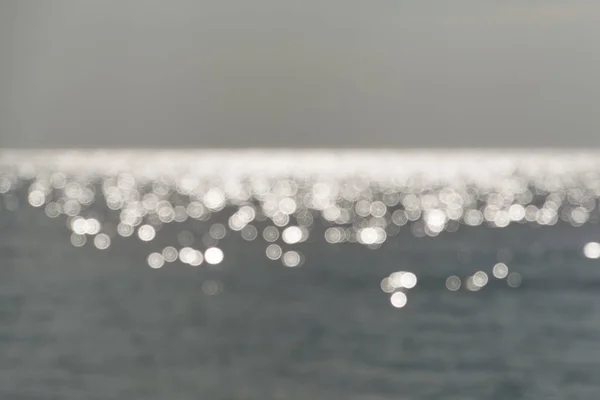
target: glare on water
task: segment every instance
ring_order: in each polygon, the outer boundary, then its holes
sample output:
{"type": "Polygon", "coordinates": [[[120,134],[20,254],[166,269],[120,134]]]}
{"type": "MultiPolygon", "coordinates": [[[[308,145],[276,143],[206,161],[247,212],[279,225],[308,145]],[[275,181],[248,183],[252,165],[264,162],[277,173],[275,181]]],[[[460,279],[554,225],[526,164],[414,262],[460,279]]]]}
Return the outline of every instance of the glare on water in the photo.
{"type": "MultiPolygon", "coordinates": [[[[89,241],[96,249],[109,251],[113,244],[134,237],[148,244],[147,265],[156,270],[177,262],[201,268],[226,264],[228,259],[221,243],[239,237],[250,244],[260,246],[263,257],[290,268],[311,266],[311,255],[302,250],[306,244],[318,240],[333,246],[363,246],[373,251],[395,242],[398,232],[409,232],[416,237],[435,237],[482,226],[497,230],[515,224],[546,226],[565,224],[577,227],[600,220],[597,204],[600,194],[600,160],[593,154],[519,154],[491,152],[435,153],[324,151],[289,152],[149,151],[115,151],[5,151],[0,154],[0,191],[3,207],[10,212],[17,211],[22,203],[38,208],[50,219],[64,218],[70,233],[69,240],[74,247],[84,247],[89,241]],[[163,238],[162,228],[169,224],[180,227],[177,238],[163,238]],[[194,224],[208,224],[201,233],[194,224]],[[170,244],[154,245],[168,239],[170,244]],[[19,191],[26,191],[26,196],[20,198],[19,191]]],[[[463,288],[475,293],[502,282],[505,287],[516,288],[522,285],[523,275],[511,262],[511,249],[499,249],[497,262],[444,278],[440,285],[453,293],[463,288]]],[[[411,291],[419,289],[417,273],[401,270],[382,278],[380,285],[394,307],[404,308],[411,291]]],[[[591,237],[581,248],[581,254],[592,261],[600,258],[600,244],[591,237]]],[[[214,282],[205,284],[202,291],[212,295],[221,291],[221,285],[214,282]]],[[[532,247],[531,255],[541,251],[532,247]]]]}

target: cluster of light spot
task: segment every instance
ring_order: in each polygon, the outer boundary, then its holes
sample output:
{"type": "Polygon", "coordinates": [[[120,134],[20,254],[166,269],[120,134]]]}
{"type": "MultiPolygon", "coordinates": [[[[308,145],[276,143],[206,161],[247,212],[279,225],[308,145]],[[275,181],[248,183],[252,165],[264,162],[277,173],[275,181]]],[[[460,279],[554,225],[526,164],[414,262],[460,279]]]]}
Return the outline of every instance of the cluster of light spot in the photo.
{"type": "Polygon", "coordinates": [[[210,265],[217,265],[224,261],[224,254],[220,248],[215,247],[207,248],[204,252],[189,246],[183,247],[178,250],[175,246],[165,246],[161,252],[153,252],[148,257],[147,262],[150,267],[156,269],[163,267],[167,263],[172,263],[178,261],[184,264],[196,267],[201,265],[205,262],[210,265]]]}
{"type": "Polygon", "coordinates": [[[471,276],[467,277],[465,285],[466,288],[471,291],[478,291],[487,285],[489,278],[487,274],[483,271],[478,271],[471,276]]]}
{"type": "MultiPolygon", "coordinates": [[[[489,275],[484,271],[479,270],[472,275],[467,276],[464,280],[464,284],[460,277],[455,275],[450,276],[446,279],[445,284],[446,288],[450,291],[456,292],[463,287],[467,290],[473,292],[477,292],[486,286],[490,280],[489,275]]],[[[506,282],[509,287],[516,288],[520,286],[522,282],[522,277],[520,273],[516,272],[509,272],[509,268],[505,262],[497,262],[492,268],[492,273],[493,277],[499,280],[506,279],[506,282]]],[[[499,257],[510,258],[510,253],[499,251],[499,257]]]]}
{"type": "Polygon", "coordinates": [[[86,234],[89,235],[97,235],[100,231],[102,226],[98,220],[93,218],[85,219],[81,217],[75,217],[70,221],[71,228],[73,232],[82,235],[86,234]]]}
{"type": "Polygon", "coordinates": [[[399,271],[391,274],[382,280],[380,285],[383,292],[391,294],[390,299],[391,304],[396,308],[400,308],[405,306],[407,302],[407,296],[405,292],[406,290],[414,288],[417,283],[417,277],[413,272],[399,271]]]}
{"type": "MultiPolygon", "coordinates": [[[[357,242],[371,248],[379,248],[407,225],[415,236],[436,236],[444,232],[454,232],[462,226],[476,226],[484,223],[491,227],[505,227],[512,223],[536,223],[542,225],[552,225],[562,220],[577,226],[598,218],[595,199],[600,196],[600,188],[595,175],[586,174],[574,182],[572,176],[537,177],[516,173],[516,168],[501,169],[496,177],[474,185],[469,179],[411,183],[409,174],[395,176],[384,184],[365,177],[345,175],[330,179],[309,179],[305,176],[269,177],[270,175],[220,180],[213,175],[187,171],[175,176],[153,176],[150,181],[136,170],[106,175],[99,180],[91,176],[77,176],[59,172],[36,173],[29,186],[28,203],[35,207],[43,207],[49,217],[56,218],[62,214],[79,218],[73,221],[73,231],[79,234],[96,235],[103,229],[92,218],[80,216],[102,196],[108,209],[119,213],[118,235],[129,238],[135,231],[142,241],[152,241],[161,225],[175,222],[182,223],[189,219],[207,222],[213,213],[222,211],[229,206],[238,208],[230,216],[226,225],[219,223],[212,224],[208,234],[216,241],[225,239],[228,229],[239,233],[244,240],[252,241],[260,237],[271,244],[281,238],[286,244],[293,245],[306,241],[312,233],[314,217],[319,216],[331,226],[324,231],[325,241],[333,244],[357,242]],[[273,224],[262,228],[257,227],[266,219],[273,224]]],[[[2,177],[2,190],[6,193],[19,185],[19,178],[10,175],[2,177]]]]}
{"type": "Polygon", "coordinates": [[[205,258],[201,251],[198,250],[191,247],[184,247],[180,249],[178,256],[179,259],[182,263],[191,265],[192,266],[198,266],[203,263],[205,258]]]}
{"type": "MultiPolygon", "coordinates": [[[[177,261],[193,266],[221,264],[224,259],[222,242],[235,241],[261,242],[265,257],[287,267],[296,267],[304,264],[303,243],[321,239],[332,245],[343,246],[357,243],[370,249],[377,249],[397,240],[395,236],[404,230],[417,237],[434,237],[481,225],[491,228],[504,228],[514,224],[550,226],[565,222],[576,227],[600,221],[600,164],[595,157],[520,156],[502,157],[487,155],[483,158],[475,156],[464,164],[450,163],[442,157],[417,157],[381,155],[364,157],[339,157],[329,154],[292,162],[293,156],[257,157],[252,162],[207,155],[177,158],[147,156],[138,158],[122,155],[108,159],[94,154],[80,158],[62,157],[60,162],[52,158],[18,157],[0,159],[0,205],[8,211],[17,211],[22,203],[38,208],[50,218],[63,218],[68,228],[72,245],[76,247],[88,246],[107,251],[115,241],[131,237],[154,245],[165,237],[165,225],[177,226],[177,247],[169,246],[149,254],[147,264],[156,269],[177,261]]],[[[500,279],[511,287],[520,287],[523,277],[513,270],[510,260],[498,258],[498,263],[465,276],[450,275],[444,283],[449,291],[478,291],[500,279]]],[[[397,307],[406,305],[406,291],[416,284],[416,275],[399,271],[384,279],[382,290],[391,295],[390,301],[397,307]]],[[[594,260],[600,259],[600,242],[589,242],[581,249],[584,257],[594,260]]],[[[540,251],[532,247],[532,256],[540,251]]]]}

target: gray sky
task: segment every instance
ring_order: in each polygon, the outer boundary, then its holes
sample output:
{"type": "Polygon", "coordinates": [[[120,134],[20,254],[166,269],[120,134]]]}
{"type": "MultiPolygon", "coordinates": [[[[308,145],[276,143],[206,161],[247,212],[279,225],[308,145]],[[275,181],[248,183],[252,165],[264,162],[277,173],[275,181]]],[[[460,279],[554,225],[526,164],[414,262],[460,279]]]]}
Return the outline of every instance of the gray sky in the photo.
{"type": "Polygon", "coordinates": [[[450,2],[426,0],[302,0],[231,0],[0,0],[0,145],[4,147],[475,147],[563,146],[580,147],[600,144],[600,6],[598,0],[486,0],[457,0],[450,2]]]}

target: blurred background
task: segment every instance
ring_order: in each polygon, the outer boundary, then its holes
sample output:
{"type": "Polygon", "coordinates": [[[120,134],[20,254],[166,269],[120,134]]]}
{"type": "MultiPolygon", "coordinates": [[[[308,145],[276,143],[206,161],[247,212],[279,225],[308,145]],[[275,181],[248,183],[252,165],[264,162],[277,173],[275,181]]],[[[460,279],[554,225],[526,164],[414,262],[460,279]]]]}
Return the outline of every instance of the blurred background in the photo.
{"type": "Polygon", "coordinates": [[[600,144],[596,129],[600,118],[595,109],[600,97],[600,57],[596,39],[600,34],[600,5],[589,0],[507,1],[503,2],[460,0],[447,4],[429,1],[380,1],[373,3],[351,0],[284,2],[272,0],[241,1],[71,0],[40,2],[33,0],[2,0],[0,4],[1,54],[0,130],[4,147],[261,147],[371,147],[583,147],[600,144]]]}
{"type": "Polygon", "coordinates": [[[593,399],[598,394],[600,318],[600,208],[599,105],[600,97],[600,3],[581,0],[474,1],[366,1],[59,0],[0,0],[0,398],[21,400],[142,399],[320,399],[369,400],[593,399]]]}

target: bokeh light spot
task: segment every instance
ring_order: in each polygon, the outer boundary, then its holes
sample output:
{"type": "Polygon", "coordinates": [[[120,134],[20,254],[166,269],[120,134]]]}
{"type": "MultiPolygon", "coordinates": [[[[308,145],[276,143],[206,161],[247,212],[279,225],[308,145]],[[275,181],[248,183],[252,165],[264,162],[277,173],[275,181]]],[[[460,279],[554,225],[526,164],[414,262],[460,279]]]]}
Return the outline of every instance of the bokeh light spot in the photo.
{"type": "Polygon", "coordinates": [[[288,251],[283,255],[282,260],[283,264],[288,267],[296,267],[300,265],[301,263],[301,256],[299,252],[295,251],[288,251]]]}
{"type": "Polygon", "coordinates": [[[270,244],[266,249],[266,256],[271,260],[276,260],[280,258],[282,254],[282,250],[280,246],[276,244],[270,244]]]}
{"type": "Polygon", "coordinates": [[[142,225],[138,230],[138,234],[139,238],[143,241],[151,241],[155,238],[156,232],[154,227],[150,225],[142,225]]]}
{"type": "Polygon", "coordinates": [[[404,307],[407,303],[407,295],[402,292],[396,292],[391,295],[390,300],[391,304],[396,308],[400,308],[404,307]]]}
{"type": "Polygon", "coordinates": [[[204,254],[204,257],[207,263],[213,265],[221,263],[223,261],[224,257],[223,251],[219,248],[215,247],[211,247],[206,250],[204,254]]]}
{"type": "Polygon", "coordinates": [[[165,259],[163,255],[159,253],[154,252],[149,255],[147,259],[148,264],[151,268],[156,269],[160,268],[164,265],[165,261],[165,259]]]}
{"type": "Polygon", "coordinates": [[[451,291],[456,291],[460,289],[461,285],[461,280],[458,276],[452,275],[454,276],[449,276],[446,280],[445,285],[446,283],[446,288],[451,291]]]}
{"type": "Polygon", "coordinates": [[[589,242],[584,246],[583,251],[585,256],[590,259],[596,259],[600,258],[600,243],[596,242],[589,242]]]}
{"type": "Polygon", "coordinates": [[[493,275],[498,279],[503,279],[507,277],[508,275],[509,270],[506,264],[502,263],[497,263],[493,268],[493,275]]]}
{"type": "Polygon", "coordinates": [[[94,243],[95,247],[101,250],[107,249],[111,244],[111,240],[109,236],[103,233],[99,234],[94,237],[94,243]]]}

